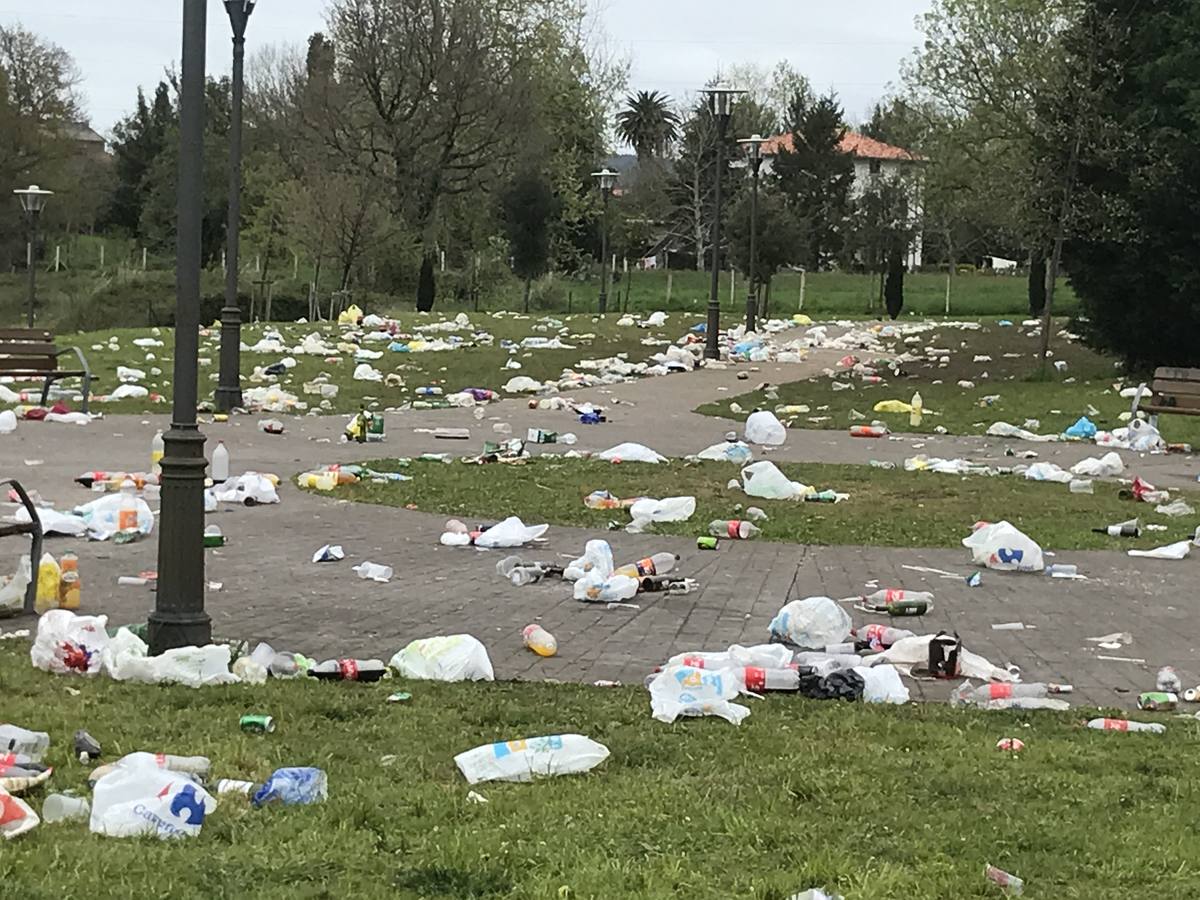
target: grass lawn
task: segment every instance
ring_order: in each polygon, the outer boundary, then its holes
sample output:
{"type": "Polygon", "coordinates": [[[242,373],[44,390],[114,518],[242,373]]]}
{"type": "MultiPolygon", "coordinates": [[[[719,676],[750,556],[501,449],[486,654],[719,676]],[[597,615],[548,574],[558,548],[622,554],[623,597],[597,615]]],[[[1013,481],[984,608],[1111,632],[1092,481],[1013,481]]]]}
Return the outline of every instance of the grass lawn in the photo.
{"type": "MultiPolygon", "coordinates": [[[[711,520],[739,518],[736,505],[763,507],[771,519],[760,523],[762,539],[803,544],[911,547],[959,547],[974,521],[1007,519],[1050,550],[1147,548],[1191,537],[1200,521],[1195,517],[1172,519],[1155,515],[1152,506],[1118,499],[1118,485],[1097,482],[1095,495],[1070,494],[1065,485],[1029,482],[1016,476],[959,476],[879,470],[864,466],[817,464],[778,464],[789,478],[823,489],[831,488],[850,494],[850,500],[835,504],[759,500],[726,489],[727,480],[738,475],[739,467],[719,462],[618,465],[593,460],[531,460],[526,466],[415,463],[403,470],[414,477],[410,482],[379,484],[365,482],[336,489],[338,498],[400,506],[412,505],[421,510],[494,521],[513,514],[530,523],[546,522],[603,531],[610,519],[628,523],[628,512],[589,510],[581,500],[593,490],[606,489],[622,498],[642,496],[696,496],[697,511],[689,522],[655,525],[660,534],[704,535],[711,520]],[[1141,515],[1145,522],[1162,522],[1169,531],[1152,533],[1134,541],[1093,534],[1091,529],[1141,515]]],[[[382,460],[369,464],[378,471],[394,470],[394,461],[382,460]]],[[[1183,494],[1196,507],[1200,498],[1183,494]]]]}
{"type": "MultiPolygon", "coordinates": [[[[1136,387],[1141,379],[1123,374],[1112,359],[1056,335],[1051,343],[1054,360],[1068,363],[1064,373],[1051,368],[1049,381],[1036,379],[1038,338],[1022,327],[1000,327],[995,320],[984,320],[980,329],[936,328],[920,336],[920,342],[907,347],[900,338],[888,341],[888,353],[855,353],[861,361],[890,360],[907,350],[924,355],[925,346],[951,350],[949,366],[942,367],[926,359],[901,365],[902,377],[895,378],[881,365],[884,383],[872,385],[841,371],[836,381],[853,385],[853,389],[833,390],[834,381],[825,376],[778,386],[779,400],[767,401],[759,391],[701,406],[701,413],[743,419],[754,409],[796,404],[808,405],[811,411],[795,418],[795,426],[844,430],[856,421],[851,411],[885,421],[893,431],[931,433],[940,425],[953,434],[982,434],[993,422],[1004,421],[1020,426],[1029,418],[1040,420],[1040,433],[1059,433],[1086,413],[1089,404],[1100,412],[1091,419],[1102,429],[1110,430],[1124,425],[1117,416],[1130,410],[1131,400],[1120,398],[1114,384],[1136,387]],[[908,415],[873,413],[874,404],[889,399],[908,401],[919,390],[927,413],[921,426],[910,428],[908,415]],[[973,381],[974,388],[959,388],[959,381],[973,381]],[[743,413],[732,413],[730,403],[741,405],[743,413]],[[991,357],[988,361],[973,362],[977,356],[991,357]]],[[[1163,416],[1159,424],[1166,440],[1200,443],[1200,419],[1184,416],[1163,416]]]]}
{"type": "Polygon", "coordinates": [[[944,706],[870,707],[811,701],[780,695],[748,701],[754,712],[740,728],[712,718],[664,725],[651,719],[646,691],[535,684],[271,683],[263,687],[160,688],[48,675],[32,670],[24,645],[0,647],[5,720],[51,733],[51,784],[25,795],[39,811],[47,790],[86,789],[86,770],[70,757],[71,734],[83,726],[102,743],[107,761],[134,750],[207,755],[215,778],[263,779],[278,765],[317,765],[329,772],[329,801],[319,806],[252,810],[240,796],[222,797],[197,838],[167,841],[94,837],[82,822],[41,827],[5,845],[0,856],[0,894],[25,900],[73,896],[71,885],[84,885],[87,897],[424,898],[687,898],[781,900],[811,886],[832,888],[855,900],[997,898],[1002,892],[981,876],[987,862],[1023,877],[1031,898],[1195,898],[1200,844],[1194,813],[1200,794],[1185,771],[1200,725],[1170,718],[1166,736],[1093,732],[1080,727],[1089,714],[959,712],[944,706]],[[608,745],[612,756],[590,774],[526,784],[489,783],[475,787],[490,802],[474,805],[451,757],[482,743],[574,731],[608,745]],[[237,718],[250,711],[275,715],[279,730],[265,737],[240,733],[237,718]],[[1028,744],[1019,757],[994,750],[996,740],[1012,734],[1028,744]],[[414,694],[410,704],[386,704],[386,694],[401,687],[414,694]]]}
{"type": "MultiPolygon", "coordinates": [[[[387,351],[387,342],[369,342],[365,348],[385,354],[369,363],[385,375],[395,372],[405,379],[405,388],[351,379],[356,365],[353,353],[342,353],[338,362],[327,362],[325,357],[296,355],[297,366],[278,379],[278,384],[315,407],[321,398],[303,395],[302,385],[324,372],[342,389],[332,403],[334,412],[356,412],[364,402],[377,407],[397,406],[414,399],[413,389],[423,385],[442,384],[448,393],[467,387],[501,388],[512,376],[527,375],[540,381],[560,377],[563,369],[576,366],[580,360],[626,354],[631,361],[643,362],[700,320],[675,313],[661,330],[616,326],[617,315],[601,321],[585,315],[557,318],[561,325],[547,325],[540,316],[518,318],[471,314],[471,327],[454,332],[429,332],[430,338],[456,335],[471,341],[474,327],[493,336],[494,344],[442,352],[402,353],[387,351]],[[520,350],[513,354],[499,345],[504,340],[518,342],[527,337],[553,338],[563,328],[562,341],[576,348],[569,350],[520,350]],[[501,368],[511,358],[522,364],[520,371],[501,368]],[[648,337],[663,343],[652,346],[641,344],[648,337]]],[[[116,329],[60,337],[60,345],[79,345],[95,374],[94,393],[109,393],[117,386],[116,371],[120,364],[146,371],[144,386],[168,400],[159,405],[143,399],[94,404],[94,411],[121,413],[169,410],[173,372],[174,329],[163,328],[154,333],[149,329],[116,329]],[[165,346],[142,349],[131,344],[134,339],[150,336],[162,340],[165,346]],[[108,337],[117,336],[121,350],[109,351],[108,337]],[[153,377],[150,367],[159,367],[163,374],[153,377]]],[[[332,347],[341,340],[342,329],[326,324],[249,325],[242,328],[243,343],[252,347],[269,329],[281,332],[287,346],[295,346],[308,334],[319,332],[332,347]]],[[[219,369],[219,329],[213,328],[200,339],[200,398],[211,399],[219,369]]],[[[266,368],[289,354],[242,352],[243,390],[257,386],[249,379],[256,366],[266,368]]],[[[444,320],[441,316],[432,317],[409,314],[400,317],[406,330],[444,320]]]]}

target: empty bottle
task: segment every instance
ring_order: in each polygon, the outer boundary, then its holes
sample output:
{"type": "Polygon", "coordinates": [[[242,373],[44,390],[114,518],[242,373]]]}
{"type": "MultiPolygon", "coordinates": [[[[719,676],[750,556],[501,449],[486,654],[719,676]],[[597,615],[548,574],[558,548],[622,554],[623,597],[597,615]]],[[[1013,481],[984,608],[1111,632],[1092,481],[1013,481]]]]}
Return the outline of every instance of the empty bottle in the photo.
{"type": "Polygon", "coordinates": [[[198,777],[206,780],[211,769],[211,762],[208,757],[198,756],[187,757],[140,751],[127,754],[114,763],[98,767],[92,770],[88,777],[89,782],[94,783],[118,767],[129,768],[151,766],[198,777]]]}
{"type": "Polygon", "coordinates": [[[800,675],[798,668],[777,668],[745,667],[739,671],[747,690],[757,693],[773,691],[798,691],[800,675]]]}
{"type": "Polygon", "coordinates": [[[1119,719],[1098,718],[1090,720],[1087,724],[1088,728],[1098,730],[1107,730],[1127,732],[1134,732],[1165,733],[1166,726],[1159,723],[1146,723],[1119,719]]]}
{"type": "Polygon", "coordinates": [[[856,630],[856,636],[859,642],[866,642],[872,650],[876,651],[890,647],[898,641],[906,638],[915,637],[914,633],[910,631],[877,624],[872,624],[856,630]]]}
{"type": "Polygon", "coordinates": [[[990,881],[998,885],[1007,889],[1009,893],[1019,896],[1023,894],[1024,886],[1023,880],[1018,877],[989,864],[985,868],[985,877],[990,881]]]}
{"type": "Polygon", "coordinates": [[[73,611],[79,609],[81,601],[81,584],[78,569],[78,558],[74,551],[67,550],[63,554],[60,561],[60,568],[59,607],[73,611]]]}
{"type": "Polygon", "coordinates": [[[210,471],[212,479],[215,483],[221,483],[227,481],[230,476],[230,458],[229,453],[223,442],[219,441],[213,452],[210,471]]]}
{"type": "Polygon", "coordinates": [[[725,537],[740,540],[751,539],[761,534],[761,530],[751,522],[739,520],[715,520],[709,524],[709,535],[717,537],[725,537]]]}
{"type": "Polygon", "coordinates": [[[136,488],[132,479],[126,478],[121,484],[121,500],[118,515],[118,532],[130,532],[138,530],[138,508],[136,494],[136,488]]]}
{"type": "Polygon", "coordinates": [[[151,473],[156,475],[161,474],[161,461],[165,453],[165,446],[163,436],[163,432],[159,429],[152,440],[151,451],[151,473]]]}
{"type": "Polygon", "coordinates": [[[909,423],[911,427],[915,428],[921,426],[923,417],[923,399],[920,393],[916,392],[912,397],[909,423]]]}
{"type": "Polygon", "coordinates": [[[1077,576],[1078,572],[1077,566],[1072,564],[1054,564],[1045,568],[1045,574],[1048,576],[1062,578],[1073,578],[1077,576]]]}
{"type": "Polygon", "coordinates": [[[1108,526],[1104,528],[1098,528],[1092,529],[1093,533],[1106,534],[1111,537],[1139,537],[1141,533],[1140,519],[1129,520],[1129,521],[1108,526]]]}
{"type": "Polygon", "coordinates": [[[1073,693],[1073,685],[1049,683],[1025,683],[1021,684],[1005,683],[989,683],[973,689],[968,681],[954,692],[954,699],[961,703],[981,704],[996,700],[1038,698],[1043,698],[1053,695],[1073,693]]]}
{"type": "Polygon", "coordinates": [[[367,683],[377,682],[383,678],[386,672],[386,666],[382,661],[375,659],[362,661],[349,659],[323,661],[309,669],[308,674],[321,680],[350,681],[355,681],[367,683]]]}
{"type": "Polygon", "coordinates": [[[1170,666],[1164,666],[1158,671],[1156,681],[1157,688],[1159,692],[1179,693],[1182,689],[1182,683],[1175,669],[1170,666]]]}
{"type": "Polygon", "coordinates": [[[889,433],[888,428],[882,424],[872,424],[870,425],[857,425],[851,426],[849,432],[852,437],[869,438],[881,438],[886,437],[889,433]]]}
{"type": "Polygon", "coordinates": [[[526,647],[542,657],[553,657],[557,652],[557,643],[555,638],[538,624],[531,624],[523,630],[523,640],[526,647]]]}
{"type": "Polygon", "coordinates": [[[1092,479],[1074,479],[1069,482],[1069,492],[1075,494],[1094,494],[1094,485],[1092,479]]]}
{"type": "Polygon", "coordinates": [[[617,568],[613,573],[634,578],[644,578],[667,574],[674,570],[680,558],[678,555],[665,552],[660,552],[649,557],[617,568]]]}
{"type": "Polygon", "coordinates": [[[40,615],[51,609],[58,607],[59,603],[61,580],[61,569],[56,559],[50,553],[44,553],[39,563],[37,573],[35,607],[35,611],[40,615]]]}
{"type": "Polygon", "coordinates": [[[255,807],[260,807],[268,803],[277,802],[287,805],[301,805],[322,802],[327,798],[327,775],[322,769],[310,767],[278,768],[263,785],[253,795],[252,802],[255,807]]]}
{"type": "Polygon", "coordinates": [[[886,612],[893,616],[916,616],[923,615],[931,608],[933,597],[931,592],[920,592],[892,589],[885,589],[861,598],[861,605],[873,611],[886,612]]]}

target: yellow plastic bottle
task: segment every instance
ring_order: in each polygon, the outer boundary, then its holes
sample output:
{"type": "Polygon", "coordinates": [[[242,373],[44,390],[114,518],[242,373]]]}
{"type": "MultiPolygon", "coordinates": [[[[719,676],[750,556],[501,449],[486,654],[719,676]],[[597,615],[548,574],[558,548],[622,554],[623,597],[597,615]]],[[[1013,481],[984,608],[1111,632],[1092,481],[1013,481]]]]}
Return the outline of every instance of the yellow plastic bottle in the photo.
{"type": "Polygon", "coordinates": [[[539,625],[531,624],[524,629],[523,634],[525,646],[541,657],[553,657],[557,652],[557,644],[556,639],[539,625]]]}
{"type": "Polygon", "coordinates": [[[920,393],[916,392],[913,396],[911,403],[910,422],[910,427],[918,427],[922,424],[923,414],[923,399],[920,393]]]}
{"type": "Polygon", "coordinates": [[[49,610],[59,607],[61,569],[55,558],[50,553],[45,553],[39,563],[37,577],[37,590],[35,604],[35,611],[40,615],[49,610]]]}

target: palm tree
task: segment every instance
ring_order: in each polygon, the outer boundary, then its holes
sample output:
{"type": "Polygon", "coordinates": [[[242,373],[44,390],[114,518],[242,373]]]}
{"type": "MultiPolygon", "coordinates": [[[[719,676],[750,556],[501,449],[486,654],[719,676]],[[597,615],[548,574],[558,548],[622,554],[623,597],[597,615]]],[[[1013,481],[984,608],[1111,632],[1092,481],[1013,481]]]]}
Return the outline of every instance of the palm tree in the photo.
{"type": "Polygon", "coordinates": [[[678,139],[680,119],[671,108],[671,98],[656,91],[641,91],[626,98],[626,107],[616,117],[617,136],[633,147],[640,161],[665,156],[670,145],[678,139]]]}

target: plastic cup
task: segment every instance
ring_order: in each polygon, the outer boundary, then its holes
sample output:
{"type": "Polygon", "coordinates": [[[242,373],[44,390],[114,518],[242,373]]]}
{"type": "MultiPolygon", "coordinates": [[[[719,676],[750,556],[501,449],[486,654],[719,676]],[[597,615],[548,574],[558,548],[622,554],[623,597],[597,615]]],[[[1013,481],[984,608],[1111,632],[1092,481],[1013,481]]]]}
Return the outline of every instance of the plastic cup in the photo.
{"type": "Polygon", "coordinates": [[[43,820],[48,824],[87,818],[90,814],[90,804],[86,798],[68,794],[53,793],[49,795],[44,802],[42,816],[43,820]]]}

